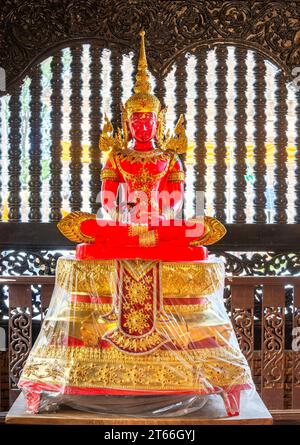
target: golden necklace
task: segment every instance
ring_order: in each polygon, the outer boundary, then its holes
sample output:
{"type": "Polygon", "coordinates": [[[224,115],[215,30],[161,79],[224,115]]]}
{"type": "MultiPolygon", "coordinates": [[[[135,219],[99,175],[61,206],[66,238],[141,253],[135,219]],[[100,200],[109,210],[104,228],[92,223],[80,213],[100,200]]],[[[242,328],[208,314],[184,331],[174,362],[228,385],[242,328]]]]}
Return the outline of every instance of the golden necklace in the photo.
{"type": "Polygon", "coordinates": [[[155,164],[159,161],[164,160],[170,160],[170,154],[162,151],[161,149],[154,149],[147,151],[139,151],[132,149],[123,149],[116,153],[116,158],[120,161],[126,160],[132,164],[139,162],[139,163],[144,164],[150,162],[155,164]]]}

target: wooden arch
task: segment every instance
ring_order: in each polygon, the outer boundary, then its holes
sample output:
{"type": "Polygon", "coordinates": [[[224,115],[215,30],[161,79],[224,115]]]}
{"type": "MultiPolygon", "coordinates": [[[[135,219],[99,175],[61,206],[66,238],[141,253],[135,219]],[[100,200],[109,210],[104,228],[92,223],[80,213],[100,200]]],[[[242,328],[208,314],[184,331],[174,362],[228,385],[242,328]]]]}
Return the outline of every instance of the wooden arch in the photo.
{"type": "Polygon", "coordinates": [[[138,44],[137,34],[143,26],[147,34],[149,62],[154,75],[159,78],[165,77],[177,56],[193,48],[218,43],[241,44],[259,51],[281,67],[286,76],[292,80],[292,70],[300,64],[300,2],[272,1],[200,1],[194,0],[180,1],[158,0],[151,2],[143,0],[29,0],[25,2],[21,0],[9,0],[4,2],[0,18],[0,67],[5,68],[7,80],[7,92],[27,74],[31,67],[45,58],[57,48],[67,46],[75,42],[95,42],[108,48],[120,48],[122,52],[136,51],[138,44]]]}

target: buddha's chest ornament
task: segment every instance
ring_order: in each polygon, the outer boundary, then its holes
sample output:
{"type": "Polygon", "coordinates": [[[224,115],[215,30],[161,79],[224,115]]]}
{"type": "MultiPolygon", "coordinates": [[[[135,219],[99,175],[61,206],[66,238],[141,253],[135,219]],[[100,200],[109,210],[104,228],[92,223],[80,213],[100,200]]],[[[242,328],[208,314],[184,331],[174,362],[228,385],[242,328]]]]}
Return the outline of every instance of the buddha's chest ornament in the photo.
{"type": "Polygon", "coordinates": [[[124,150],[124,153],[122,152],[116,155],[115,158],[118,169],[124,180],[129,186],[133,190],[145,193],[150,196],[152,190],[158,189],[159,181],[168,174],[171,158],[170,154],[162,152],[159,150],[155,150],[145,153],[138,153],[133,150],[124,150]]]}

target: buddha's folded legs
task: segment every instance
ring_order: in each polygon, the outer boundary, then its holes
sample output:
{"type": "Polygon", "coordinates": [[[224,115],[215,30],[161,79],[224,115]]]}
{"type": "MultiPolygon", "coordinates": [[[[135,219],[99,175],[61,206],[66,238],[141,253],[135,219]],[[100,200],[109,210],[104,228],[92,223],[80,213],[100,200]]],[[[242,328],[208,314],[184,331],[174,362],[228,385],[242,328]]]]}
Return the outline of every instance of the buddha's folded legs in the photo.
{"type": "Polygon", "coordinates": [[[149,247],[146,242],[154,246],[160,245],[163,243],[174,243],[173,246],[189,246],[190,242],[201,237],[204,231],[204,227],[202,223],[196,223],[190,224],[185,221],[178,221],[170,220],[168,226],[165,222],[156,226],[138,225],[128,225],[117,223],[113,224],[104,220],[86,220],[81,225],[81,231],[86,235],[95,239],[95,244],[102,245],[106,245],[110,247],[115,246],[149,247]]]}

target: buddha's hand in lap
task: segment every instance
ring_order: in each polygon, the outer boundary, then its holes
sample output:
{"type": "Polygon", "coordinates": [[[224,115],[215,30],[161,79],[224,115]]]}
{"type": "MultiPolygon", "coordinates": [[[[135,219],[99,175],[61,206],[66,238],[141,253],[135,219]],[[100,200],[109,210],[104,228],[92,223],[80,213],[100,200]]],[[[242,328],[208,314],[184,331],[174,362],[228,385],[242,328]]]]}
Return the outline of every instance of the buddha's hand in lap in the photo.
{"type": "Polygon", "coordinates": [[[141,212],[132,213],[131,216],[131,223],[142,224],[147,224],[153,226],[159,226],[162,221],[166,219],[163,215],[156,211],[149,212],[147,211],[139,211],[141,212]]]}

